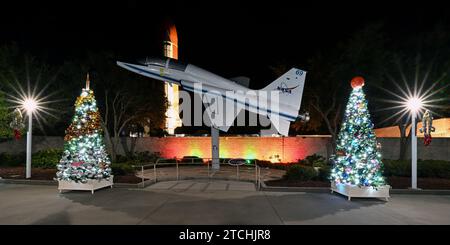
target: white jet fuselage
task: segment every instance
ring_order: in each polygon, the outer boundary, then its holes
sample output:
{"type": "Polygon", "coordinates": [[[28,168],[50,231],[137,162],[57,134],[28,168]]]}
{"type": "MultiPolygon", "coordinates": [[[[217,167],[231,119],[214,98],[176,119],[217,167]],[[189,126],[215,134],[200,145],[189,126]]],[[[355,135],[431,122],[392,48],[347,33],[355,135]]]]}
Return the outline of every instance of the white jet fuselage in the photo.
{"type": "MultiPolygon", "coordinates": [[[[224,104],[232,102],[237,106],[237,110],[233,111],[231,116],[229,113],[221,112],[227,117],[233,120],[226,119],[230,124],[243,108],[251,112],[269,117],[273,124],[274,122],[278,130],[282,135],[287,135],[289,124],[297,119],[300,106],[306,72],[299,69],[293,68],[263,89],[259,90],[252,90],[240,84],[190,64],[184,65],[179,65],[175,63],[169,63],[174,61],[168,59],[164,62],[149,62],[145,64],[133,64],[121,62],[117,62],[118,65],[126,69],[142,75],[162,81],[179,85],[185,90],[199,94],[202,98],[205,96],[209,98],[218,97],[222,97],[224,104]]],[[[219,125],[226,126],[224,132],[230,125],[219,125]]]]}

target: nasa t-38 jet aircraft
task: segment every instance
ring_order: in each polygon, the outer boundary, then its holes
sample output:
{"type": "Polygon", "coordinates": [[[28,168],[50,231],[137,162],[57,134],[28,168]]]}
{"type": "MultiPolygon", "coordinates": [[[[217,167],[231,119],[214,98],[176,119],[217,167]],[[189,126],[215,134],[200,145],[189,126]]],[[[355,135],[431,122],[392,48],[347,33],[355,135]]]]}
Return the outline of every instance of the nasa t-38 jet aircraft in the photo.
{"type": "Polygon", "coordinates": [[[176,60],[168,58],[163,59],[155,58],[147,58],[138,64],[132,64],[117,61],[118,65],[126,69],[144,76],[179,85],[185,90],[195,92],[208,101],[219,101],[214,98],[225,99],[227,102],[222,103],[214,113],[214,118],[225,118],[225,121],[217,122],[212,122],[216,127],[223,131],[227,131],[238,114],[245,109],[251,112],[262,115],[267,116],[280,134],[287,136],[288,134],[290,123],[298,118],[305,121],[309,121],[309,116],[307,113],[299,116],[299,112],[305,80],[306,72],[299,69],[293,68],[264,88],[260,90],[252,90],[248,88],[248,81],[238,80],[234,81],[222,77],[190,64],[183,64],[176,60]],[[219,107],[223,107],[226,103],[232,103],[237,106],[237,110],[227,108],[219,109],[219,107]],[[217,116],[222,112],[222,117],[217,116]]]}

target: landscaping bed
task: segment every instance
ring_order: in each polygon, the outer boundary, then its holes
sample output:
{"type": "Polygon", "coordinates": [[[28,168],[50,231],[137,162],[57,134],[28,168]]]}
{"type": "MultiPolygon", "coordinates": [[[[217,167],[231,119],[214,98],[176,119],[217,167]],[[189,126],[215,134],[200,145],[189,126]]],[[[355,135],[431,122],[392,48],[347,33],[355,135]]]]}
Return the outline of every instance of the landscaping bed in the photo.
{"type": "MultiPolygon", "coordinates": [[[[418,183],[418,188],[425,189],[445,189],[450,190],[450,179],[436,178],[418,178],[417,185],[418,183]]],[[[393,189],[407,189],[411,187],[411,178],[409,177],[402,177],[392,176],[387,178],[387,182],[391,185],[393,189]]]]}
{"type": "MultiPolygon", "coordinates": [[[[270,163],[264,163],[268,167],[282,168],[286,170],[286,174],[281,179],[265,181],[265,185],[273,187],[330,187],[329,177],[332,166],[328,164],[324,158],[316,155],[312,155],[307,157],[297,163],[270,165],[270,163]]],[[[450,190],[450,162],[437,160],[418,160],[418,188],[429,190],[450,190]]],[[[411,187],[411,165],[410,160],[390,160],[384,159],[384,174],[387,183],[394,189],[407,189],[411,187]]]]}
{"type": "MultiPolygon", "coordinates": [[[[0,167],[0,177],[7,179],[25,179],[25,167],[0,167]]],[[[55,178],[57,170],[56,169],[36,168],[32,168],[31,174],[32,172],[31,180],[52,180],[55,178]]],[[[114,183],[125,183],[134,184],[141,183],[142,179],[137,177],[132,174],[124,174],[126,175],[114,176],[114,183]]]]}
{"type": "MultiPolygon", "coordinates": [[[[276,187],[330,187],[330,182],[326,181],[312,181],[314,180],[306,181],[292,180],[282,179],[277,180],[273,180],[264,182],[267,186],[276,187]]],[[[450,179],[434,178],[418,178],[418,188],[425,189],[443,189],[450,190],[450,179]]],[[[392,177],[387,177],[387,181],[390,186],[394,189],[407,189],[411,187],[411,179],[408,177],[404,177],[390,176],[392,177]]]]}
{"type": "MultiPolygon", "coordinates": [[[[4,178],[5,179],[25,179],[25,168],[23,167],[0,167],[0,177],[4,178]]],[[[31,179],[34,180],[53,180],[53,178],[55,178],[57,170],[55,169],[36,168],[32,168],[31,172],[32,174],[31,179]]]]}
{"type": "Polygon", "coordinates": [[[136,176],[131,174],[126,174],[128,175],[118,176],[114,176],[114,183],[124,183],[133,184],[137,184],[142,182],[142,178],[140,178],[136,176]]]}
{"type": "Polygon", "coordinates": [[[267,181],[264,183],[268,186],[277,187],[330,187],[330,182],[318,181],[309,180],[311,181],[288,180],[284,179],[280,179],[278,180],[273,180],[267,181]]]}

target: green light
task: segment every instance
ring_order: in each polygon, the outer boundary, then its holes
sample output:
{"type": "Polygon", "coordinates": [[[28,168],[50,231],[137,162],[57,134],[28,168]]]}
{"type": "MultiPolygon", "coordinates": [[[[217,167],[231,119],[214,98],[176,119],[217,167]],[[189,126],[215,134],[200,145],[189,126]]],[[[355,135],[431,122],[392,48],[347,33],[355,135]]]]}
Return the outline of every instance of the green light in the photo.
{"type": "Polygon", "coordinates": [[[246,149],[244,153],[244,158],[247,159],[256,159],[256,154],[254,150],[252,149],[246,149]]]}
{"type": "Polygon", "coordinates": [[[197,148],[193,148],[192,150],[191,148],[190,155],[190,156],[201,157],[202,157],[202,152],[197,148]]]}

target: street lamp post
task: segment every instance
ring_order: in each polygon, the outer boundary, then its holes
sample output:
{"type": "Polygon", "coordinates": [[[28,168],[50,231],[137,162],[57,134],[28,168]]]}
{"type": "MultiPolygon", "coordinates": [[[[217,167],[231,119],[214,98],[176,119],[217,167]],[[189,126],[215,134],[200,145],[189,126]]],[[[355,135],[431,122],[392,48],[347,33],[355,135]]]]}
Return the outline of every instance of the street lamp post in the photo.
{"type": "Polygon", "coordinates": [[[31,178],[31,152],[32,134],[32,112],[30,111],[28,111],[28,118],[29,118],[28,122],[27,141],[26,152],[27,150],[26,157],[26,178],[31,178]]]}
{"type": "Polygon", "coordinates": [[[27,143],[26,148],[26,178],[31,178],[31,164],[32,144],[32,116],[37,107],[37,101],[31,98],[28,98],[23,101],[23,108],[27,111],[28,119],[27,143]]]}
{"type": "Polygon", "coordinates": [[[416,117],[419,111],[423,104],[421,99],[416,97],[411,97],[413,98],[408,99],[407,104],[408,109],[410,110],[412,119],[411,130],[411,189],[417,189],[417,144],[416,123],[416,117]]]}
{"type": "Polygon", "coordinates": [[[412,119],[411,136],[411,140],[412,148],[411,146],[412,155],[411,159],[412,163],[411,168],[411,188],[413,189],[417,189],[417,143],[416,124],[416,113],[414,110],[412,113],[412,119]]]}

